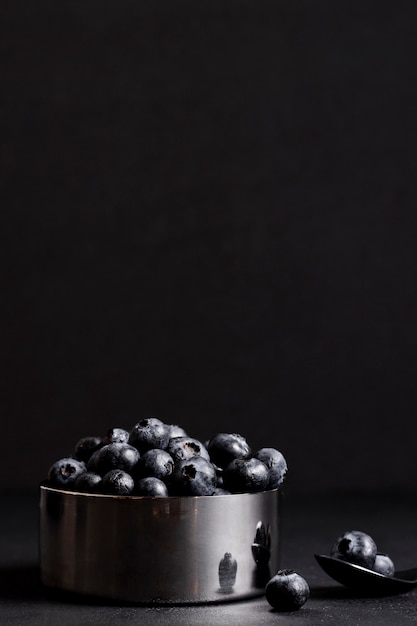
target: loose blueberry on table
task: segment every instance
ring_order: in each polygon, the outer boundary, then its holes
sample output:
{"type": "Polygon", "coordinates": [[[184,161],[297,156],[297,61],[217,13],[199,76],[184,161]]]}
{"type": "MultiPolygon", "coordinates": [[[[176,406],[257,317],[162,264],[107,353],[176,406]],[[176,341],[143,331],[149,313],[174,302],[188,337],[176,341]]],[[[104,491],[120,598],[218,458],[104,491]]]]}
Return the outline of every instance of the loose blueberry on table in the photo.
{"type": "Polygon", "coordinates": [[[180,425],[166,423],[155,417],[148,417],[137,422],[130,431],[119,427],[111,427],[104,436],[85,436],[76,443],[73,454],[57,461],[50,467],[46,484],[57,489],[74,491],[82,493],[156,497],[171,496],[221,496],[236,493],[254,493],[278,488],[283,481],[288,468],[283,454],[274,448],[262,448],[254,455],[245,437],[236,433],[219,433],[204,443],[188,434],[180,425]]]}
{"type": "Polygon", "coordinates": [[[310,593],[309,585],[303,577],[291,569],[284,569],[277,572],[266,585],[265,591],[266,599],[273,608],[279,611],[292,611],[300,609],[305,603],[309,597],[310,593]]]}

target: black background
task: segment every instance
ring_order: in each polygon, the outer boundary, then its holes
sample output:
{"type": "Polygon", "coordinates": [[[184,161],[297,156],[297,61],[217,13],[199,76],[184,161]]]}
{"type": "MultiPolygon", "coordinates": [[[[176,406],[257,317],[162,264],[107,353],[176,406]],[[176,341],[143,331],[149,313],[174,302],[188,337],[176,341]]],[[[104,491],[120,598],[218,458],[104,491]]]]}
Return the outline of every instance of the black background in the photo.
{"type": "Polygon", "coordinates": [[[416,472],[416,266],[417,12],[414,1],[223,0],[85,1],[19,0],[2,3],[0,14],[1,70],[0,124],[2,333],[1,350],[2,487],[30,487],[46,476],[50,464],[68,452],[83,435],[102,434],[111,426],[131,427],[141,418],[154,415],[183,426],[202,441],[219,431],[243,433],[255,449],[269,444],[282,450],[289,463],[288,490],[300,491],[414,488],[416,472]]]}

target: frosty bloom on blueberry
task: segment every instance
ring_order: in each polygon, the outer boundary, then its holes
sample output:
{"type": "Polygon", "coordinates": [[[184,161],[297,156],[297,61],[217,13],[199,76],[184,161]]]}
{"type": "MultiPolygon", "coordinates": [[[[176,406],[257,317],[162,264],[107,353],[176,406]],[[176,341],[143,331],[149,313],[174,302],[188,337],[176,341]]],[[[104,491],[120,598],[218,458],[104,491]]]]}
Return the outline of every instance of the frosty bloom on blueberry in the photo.
{"type": "Polygon", "coordinates": [[[242,493],[252,493],[279,488],[283,481],[288,467],[283,454],[274,448],[261,448],[254,456],[246,439],[238,433],[219,433],[204,443],[188,435],[181,426],[166,423],[155,417],[149,417],[138,421],[130,431],[119,427],[108,428],[105,437],[89,436],[81,438],[74,447],[74,457],[69,456],[56,461],[50,468],[48,474],[48,484],[58,489],[78,491],[82,493],[160,497],[167,496],[221,496],[242,493]]]}

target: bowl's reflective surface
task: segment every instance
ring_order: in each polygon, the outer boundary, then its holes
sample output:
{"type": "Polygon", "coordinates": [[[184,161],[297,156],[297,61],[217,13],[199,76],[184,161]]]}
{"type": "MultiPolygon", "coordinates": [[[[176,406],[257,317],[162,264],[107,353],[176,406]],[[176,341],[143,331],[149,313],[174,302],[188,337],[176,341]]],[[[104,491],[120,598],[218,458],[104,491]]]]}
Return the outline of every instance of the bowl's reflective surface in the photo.
{"type": "Polygon", "coordinates": [[[92,495],[61,491],[41,485],[40,508],[40,553],[42,582],[49,587],[122,601],[163,604],[216,602],[262,595],[266,583],[279,567],[280,535],[280,493],[276,490],[254,494],[239,494],[205,497],[176,497],[162,498],[92,495]]]}

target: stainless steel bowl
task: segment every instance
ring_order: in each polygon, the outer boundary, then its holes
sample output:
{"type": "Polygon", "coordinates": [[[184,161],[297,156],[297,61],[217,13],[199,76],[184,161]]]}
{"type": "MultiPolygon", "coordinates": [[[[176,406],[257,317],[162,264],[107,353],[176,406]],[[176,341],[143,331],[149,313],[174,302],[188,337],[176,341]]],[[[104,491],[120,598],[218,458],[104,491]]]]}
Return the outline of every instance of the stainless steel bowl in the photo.
{"type": "Polygon", "coordinates": [[[48,587],[120,601],[151,604],[209,603],[254,597],[263,594],[266,583],[279,567],[281,501],[279,489],[260,493],[214,496],[157,498],[82,494],[40,486],[40,561],[42,582],[48,587]]]}

